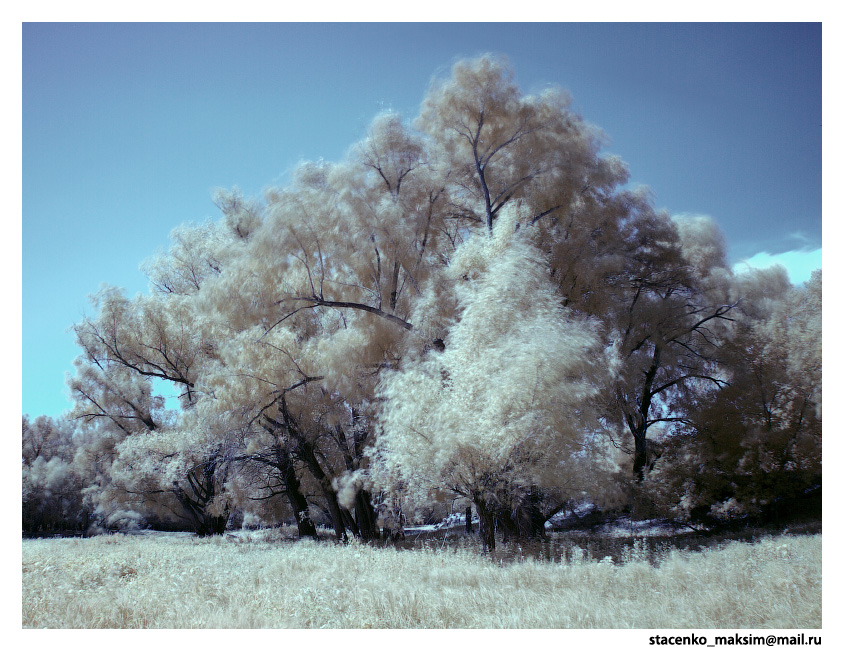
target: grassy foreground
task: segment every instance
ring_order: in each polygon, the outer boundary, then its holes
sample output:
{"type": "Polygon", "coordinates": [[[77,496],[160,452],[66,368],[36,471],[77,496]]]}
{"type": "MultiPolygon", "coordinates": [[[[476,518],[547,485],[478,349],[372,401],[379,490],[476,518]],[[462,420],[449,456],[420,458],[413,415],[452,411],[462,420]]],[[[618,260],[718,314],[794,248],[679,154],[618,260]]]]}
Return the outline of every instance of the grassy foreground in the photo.
{"type": "Polygon", "coordinates": [[[636,558],[622,565],[592,559],[560,564],[530,561],[501,565],[465,550],[412,551],[308,541],[281,541],[261,532],[238,539],[223,537],[203,539],[157,535],[133,536],[116,535],[84,539],[23,540],[22,549],[22,626],[28,628],[566,628],[822,628],[822,535],[767,538],[755,544],[735,542],[702,552],[672,552],[656,567],[636,558]]]}

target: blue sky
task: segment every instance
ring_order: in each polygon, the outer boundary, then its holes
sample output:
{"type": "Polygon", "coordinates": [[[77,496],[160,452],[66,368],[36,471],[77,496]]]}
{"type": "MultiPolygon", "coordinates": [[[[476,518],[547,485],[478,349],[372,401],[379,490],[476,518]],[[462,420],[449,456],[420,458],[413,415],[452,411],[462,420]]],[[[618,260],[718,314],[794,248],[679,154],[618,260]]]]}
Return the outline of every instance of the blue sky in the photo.
{"type": "Polygon", "coordinates": [[[124,287],[131,295],[148,289],[138,264],[168,243],[168,233],[180,223],[218,217],[211,199],[213,188],[238,186],[250,196],[266,186],[285,182],[287,172],[301,159],[337,160],[360,137],[375,113],[388,108],[414,118],[432,75],[445,75],[455,60],[489,51],[508,55],[524,92],[555,84],[568,88],[581,115],[609,134],[608,150],[629,162],[633,182],[651,186],[658,206],[675,213],[711,214],[726,232],[733,262],[787,262],[801,281],[801,268],[820,266],[822,226],[822,126],[821,28],[819,24],[160,24],[28,24],[23,25],[22,170],[22,412],[55,415],[69,408],[63,380],[78,352],[68,328],[88,311],[87,296],[105,282],[124,287]]]}

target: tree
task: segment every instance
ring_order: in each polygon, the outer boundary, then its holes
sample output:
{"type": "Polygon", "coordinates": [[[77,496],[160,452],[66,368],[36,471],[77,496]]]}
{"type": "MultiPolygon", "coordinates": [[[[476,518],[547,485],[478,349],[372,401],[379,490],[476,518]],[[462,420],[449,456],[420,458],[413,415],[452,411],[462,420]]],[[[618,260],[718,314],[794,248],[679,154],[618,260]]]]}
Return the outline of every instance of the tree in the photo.
{"type": "Polygon", "coordinates": [[[649,464],[647,432],[655,425],[683,419],[672,404],[702,381],[721,383],[713,368],[719,323],[727,319],[733,304],[727,297],[703,290],[699,278],[725,266],[723,243],[711,224],[700,220],[672,221],[667,214],[655,211],[647,190],[621,188],[628,179],[627,167],[616,157],[598,155],[604,136],[571,111],[567,94],[552,88],[537,96],[522,96],[506,61],[489,55],[455,64],[450,78],[433,82],[416,125],[430,136],[448,174],[445,194],[451,217],[485,225],[489,233],[502,210],[517,201],[525,211],[518,224],[539,230],[538,243],[549,254],[550,271],[565,306],[600,319],[607,344],[618,339],[624,362],[616,389],[608,398],[612,407],[608,417],[622,422],[633,440],[633,477],[641,479],[649,464]]]}
{"type": "Polygon", "coordinates": [[[384,375],[381,393],[384,403],[381,418],[382,431],[376,445],[378,482],[404,487],[405,493],[422,501],[438,489],[451,491],[473,502],[480,517],[482,539],[488,548],[495,548],[494,525],[497,521],[516,535],[537,534],[546,520],[587,487],[594,489],[602,484],[601,467],[606,461],[592,402],[612,376],[616,361],[612,352],[603,349],[593,323],[561,308],[548,278],[548,265],[525,231],[515,233],[516,211],[507,211],[495,226],[492,238],[479,234],[461,247],[444,273],[452,282],[458,308],[443,346],[404,360],[399,370],[384,375]],[[536,505],[539,495],[554,496],[555,504],[548,512],[534,515],[522,511],[536,505]]]}
{"type": "Polygon", "coordinates": [[[233,462],[235,445],[230,432],[212,427],[198,419],[194,410],[184,415],[177,427],[144,432],[141,436],[127,437],[116,446],[117,458],[112,468],[112,479],[142,507],[166,510],[182,518],[200,537],[224,533],[233,505],[225,489],[233,462]]]}
{"type": "Polygon", "coordinates": [[[96,313],[75,328],[82,353],[71,385],[85,441],[77,458],[91,467],[87,499],[104,520],[122,504],[180,514],[200,533],[221,532],[231,511],[256,504],[266,514],[293,516],[301,536],[314,536],[317,523],[330,523],[338,539],[378,537],[378,516],[446,489],[476,504],[486,545],[495,545],[494,528],[519,536],[541,534],[545,520],[571,498],[589,493],[593,502],[613,492],[611,438],[632,456],[633,477],[639,490],[667,466],[660,449],[699,456],[709,417],[719,399],[735,405],[729,439],[748,443],[756,408],[741,399],[742,387],[780,400],[762,450],[775,441],[773,433],[802,430],[783,465],[813,458],[815,393],[787,386],[767,360],[795,370],[812,368],[814,357],[772,343],[801,320],[782,311],[769,291],[738,279],[727,266],[723,237],[712,221],[657,212],[648,190],[627,187],[628,169],[618,157],[601,154],[604,136],[571,109],[569,97],[557,88],[524,96],[505,60],[487,55],[455,64],[449,77],[432,82],[418,118],[410,124],[394,113],[379,114],[342,162],[301,163],[288,187],[268,189],[262,200],[247,199],[237,190],[216,193],[219,221],[173,229],[170,248],[144,263],[151,292],[134,298],[106,286],[95,299],[96,313]],[[756,381],[742,369],[765,365],[765,379],[756,381]],[[766,300],[739,302],[749,288],[766,300]],[[179,394],[178,408],[163,398],[169,388],[179,394]]]}
{"type": "Polygon", "coordinates": [[[76,445],[74,424],[64,417],[54,418],[41,415],[30,421],[29,416],[24,414],[22,421],[22,525],[24,532],[29,534],[50,533],[65,530],[84,531],[87,526],[88,514],[83,503],[83,478],[74,464],[74,458],[76,445]]]}
{"type": "MultiPolygon", "coordinates": [[[[410,134],[396,115],[377,116],[365,140],[353,147],[348,160],[340,164],[305,164],[297,171],[295,184],[289,189],[268,191],[266,217],[242,255],[199,293],[199,300],[210,315],[223,345],[203,381],[209,405],[220,413],[237,414],[249,424],[251,460],[275,467],[275,491],[289,492],[300,469],[313,478],[339,539],[349,530],[366,538],[377,536],[376,519],[368,492],[356,479],[366,464],[364,451],[373,433],[372,400],[379,370],[401,357],[404,333],[414,328],[407,318],[411,307],[432,269],[441,263],[440,243],[450,247],[457,237],[457,227],[444,223],[439,207],[442,187],[419,138],[410,134]]],[[[299,496],[289,496],[295,514],[304,513],[299,496]]]]}
{"type": "Polygon", "coordinates": [[[83,354],[77,362],[77,375],[69,381],[76,404],[74,417],[99,424],[115,455],[108,476],[108,486],[98,492],[107,504],[119,499],[149,508],[155,506],[179,513],[202,535],[222,532],[228,517],[228,507],[221,497],[229,468],[231,448],[225,444],[225,432],[215,436],[192,422],[198,397],[196,385],[204,367],[214,356],[213,332],[204,326],[196,296],[202,285],[221,273],[224,263],[234,256],[253,225],[252,214],[243,217],[236,195],[218,195],[218,201],[229,211],[218,225],[190,226],[175,229],[170,253],[160,255],[145,265],[155,294],[128,299],[119,289],[106,286],[93,298],[97,317],[87,317],[74,327],[83,354]],[[181,410],[169,410],[153,383],[178,388],[181,410]],[[185,447],[186,441],[194,444],[195,448],[185,447]],[[193,437],[179,435],[190,431],[193,437]],[[182,476],[172,474],[178,468],[182,476]]]}
{"type": "MultiPolygon", "coordinates": [[[[205,395],[200,404],[200,410],[243,423],[244,449],[240,459],[274,468],[273,484],[264,488],[273,493],[285,493],[302,534],[314,534],[304,497],[300,491],[299,468],[304,469],[315,481],[338,538],[345,539],[347,528],[366,538],[374,538],[372,509],[367,498],[359,493],[354,499],[356,515],[353,520],[346,506],[340,503],[336,483],[345,472],[353,473],[361,462],[368,431],[355,407],[347,403],[359,372],[354,366],[347,371],[343,358],[335,358],[332,340],[326,337],[319,324],[323,320],[334,321],[334,315],[299,314],[267,332],[261,327],[254,327],[232,335],[219,349],[219,359],[203,380],[205,395]],[[339,364],[346,375],[335,378],[332,373],[339,364]],[[317,321],[305,327],[303,321],[317,321]]],[[[359,335],[354,314],[345,320],[355,338],[359,335]]],[[[335,343],[342,355],[346,348],[341,331],[335,343]]]]}
{"type": "Polygon", "coordinates": [[[804,287],[790,287],[782,269],[778,272],[755,272],[743,285],[757,285],[758,293],[743,304],[742,318],[735,324],[730,342],[725,348],[724,363],[729,372],[730,382],[716,392],[693,413],[694,434],[699,471],[687,486],[689,511],[711,518],[729,518],[748,515],[763,518],[783,518],[790,509],[797,513],[800,501],[820,487],[822,442],[821,401],[822,328],[821,323],[821,271],[817,271],[804,287]]]}
{"type": "Polygon", "coordinates": [[[653,460],[649,450],[648,433],[655,425],[683,424],[687,421],[682,407],[689,394],[700,391],[704,385],[723,386],[726,382],[718,367],[717,352],[736,302],[726,288],[730,273],[726,266],[721,234],[709,220],[670,220],[667,215],[654,212],[646,203],[640,207],[634,220],[625,225],[623,245],[624,257],[620,272],[613,278],[604,298],[605,322],[612,327],[619,338],[622,365],[614,396],[610,397],[610,410],[619,416],[633,440],[633,474],[636,481],[642,481],[653,460]]]}

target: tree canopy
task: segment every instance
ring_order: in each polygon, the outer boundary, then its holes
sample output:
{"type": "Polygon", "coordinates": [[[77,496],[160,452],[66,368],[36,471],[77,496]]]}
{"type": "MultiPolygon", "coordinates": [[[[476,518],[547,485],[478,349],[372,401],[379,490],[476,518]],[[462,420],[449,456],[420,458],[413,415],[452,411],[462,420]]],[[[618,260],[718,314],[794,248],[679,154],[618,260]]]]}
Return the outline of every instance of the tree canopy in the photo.
{"type": "Polygon", "coordinates": [[[477,510],[485,545],[494,546],[496,530],[518,537],[542,534],[547,519],[579,501],[617,506],[645,499],[654,511],[682,518],[719,518],[728,512],[747,515],[790,492],[794,496],[821,484],[821,272],[804,288],[791,288],[781,271],[736,274],[727,266],[724,237],[710,218],[676,218],[655,209],[649,190],[629,187],[627,165],[602,151],[604,136],[572,110],[568,95],[559,88],[525,96],[505,59],[487,56],[455,64],[449,77],[433,80],[415,121],[382,112],[341,162],[303,162],[285,187],[270,187],[262,198],[245,198],[238,189],[217,192],[218,221],[174,228],[170,247],[143,263],[150,292],[134,297],[108,285],[93,296],[93,313],[74,326],[81,353],[69,386],[76,405],[54,445],[56,425],[24,417],[24,509],[72,476],[79,500],[58,510],[83,512],[101,528],[128,521],[189,526],[201,534],[219,533],[245,514],[264,522],[295,521],[302,536],[314,536],[319,523],[331,527],[338,538],[375,539],[449,497],[477,510]]]}

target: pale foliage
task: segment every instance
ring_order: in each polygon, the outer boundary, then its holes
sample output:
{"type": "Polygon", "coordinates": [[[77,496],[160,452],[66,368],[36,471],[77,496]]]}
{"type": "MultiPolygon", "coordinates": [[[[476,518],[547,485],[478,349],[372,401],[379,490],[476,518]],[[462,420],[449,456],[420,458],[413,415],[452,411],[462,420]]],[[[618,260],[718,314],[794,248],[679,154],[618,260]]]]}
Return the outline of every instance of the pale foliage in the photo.
{"type": "Polygon", "coordinates": [[[409,496],[446,487],[476,502],[501,500],[501,494],[517,498],[534,487],[560,490],[570,497],[598,478],[596,443],[591,435],[600,428],[591,411],[591,401],[611,378],[616,364],[612,351],[604,351],[593,324],[562,309],[554,295],[543,258],[524,231],[514,233],[516,214],[501,215],[490,238],[480,235],[463,244],[444,273],[452,283],[458,310],[441,353],[433,349],[418,359],[405,361],[399,371],[384,375],[381,393],[384,403],[381,434],[377,446],[382,482],[405,482],[409,496]]]}
{"type": "Polygon", "coordinates": [[[771,537],[756,544],[734,543],[700,553],[672,552],[655,568],[634,553],[623,566],[587,558],[562,565],[527,560],[502,567],[470,551],[404,551],[358,545],[340,546],[310,542],[282,543],[261,532],[238,540],[230,536],[203,539],[156,536],[106,536],[93,539],[31,540],[23,541],[22,627],[27,628],[500,628],[714,628],[808,629],[822,627],[822,574],[821,535],[771,537]]]}
{"type": "Polygon", "coordinates": [[[22,472],[22,495],[24,503],[37,497],[43,500],[47,500],[66,491],[68,484],[75,484],[71,465],[58,457],[47,459],[39,456],[30,464],[23,465],[22,472]]]}
{"type": "MultiPolygon", "coordinates": [[[[295,515],[327,506],[339,536],[381,499],[384,506],[446,488],[479,503],[503,509],[550,500],[534,519],[586,490],[596,502],[612,494],[619,453],[607,450],[608,433],[634,461],[635,476],[642,478],[659,456],[650,431],[668,438],[692,427],[693,417],[742,374],[743,350],[765,368],[763,393],[770,420],[801,426],[795,449],[809,469],[820,461],[821,371],[820,290],[790,296],[780,271],[737,277],[726,267],[725,240],[712,218],[658,212],[647,188],[626,188],[629,172],[621,158],[602,154],[603,135],[573,111],[567,93],[553,87],[533,96],[521,93],[506,59],[488,55],[456,63],[448,77],[434,80],[413,123],[394,113],[379,114],[341,162],[301,162],[289,187],[268,189],[263,199],[246,199],[238,189],[215,193],[220,220],[174,228],[169,248],[144,263],[151,292],[134,298],[107,285],[93,298],[96,313],[74,327],[82,353],[70,385],[86,435],[74,464],[87,478],[86,499],[104,523],[121,505],[186,511],[225,518],[233,506],[285,494],[295,515]],[[176,391],[179,409],[169,409],[163,393],[176,391]],[[800,382],[772,374],[779,366],[800,382]],[[371,474],[368,446],[378,463],[371,474]],[[741,325],[727,323],[741,311],[741,325]],[[379,417],[383,436],[375,442],[379,417]]],[[[751,442],[755,409],[747,408],[741,421],[751,442]]]]}
{"type": "Polygon", "coordinates": [[[85,499],[98,520],[107,527],[112,512],[127,507],[168,516],[183,510],[199,523],[206,523],[205,513],[220,512],[225,522],[226,509],[215,508],[226,501],[221,497],[227,468],[227,434],[197,421],[196,406],[200,398],[196,386],[215,356],[217,334],[212,320],[198,310],[198,292],[222,272],[227,262],[237,254],[246,228],[242,223],[240,235],[226,217],[220,223],[176,228],[171,249],[148,262],[146,268],[154,293],[129,299],[120,289],[106,286],[92,299],[98,314],[74,326],[83,355],[76,361],[77,373],[69,382],[75,401],[74,416],[87,424],[92,431],[77,460],[93,464],[85,499]],[[181,409],[168,409],[161,390],[177,391],[181,409]]]}
{"type": "Polygon", "coordinates": [[[215,192],[215,202],[224,216],[219,222],[208,222],[198,225],[190,223],[178,226],[170,233],[171,245],[167,252],[160,252],[143,263],[142,268],[150,280],[151,288],[160,293],[190,295],[196,293],[206,281],[219,275],[228,263],[240,253],[240,247],[260,225],[263,207],[253,200],[245,200],[239,189],[230,192],[219,190],[215,192]]]}
{"type": "Polygon", "coordinates": [[[727,268],[726,242],[724,235],[715,221],[707,216],[698,216],[682,215],[674,218],[674,224],[678,231],[683,256],[699,277],[708,275],[716,268],[727,268]]]}
{"type": "Polygon", "coordinates": [[[457,214],[484,223],[490,231],[500,210],[513,200],[524,199],[537,211],[528,220],[559,210],[564,214],[584,186],[585,178],[593,167],[601,140],[600,135],[569,110],[570,98],[565,92],[552,88],[537,96],[523,96],[513,79],[513,72],[505,59],[486,55],[474,60],[461,61],[453,65],[450,78],[434,81],[425,98],[416,126],[430,136],[445,159],[457,189],[449,198],[457,214]]]}

